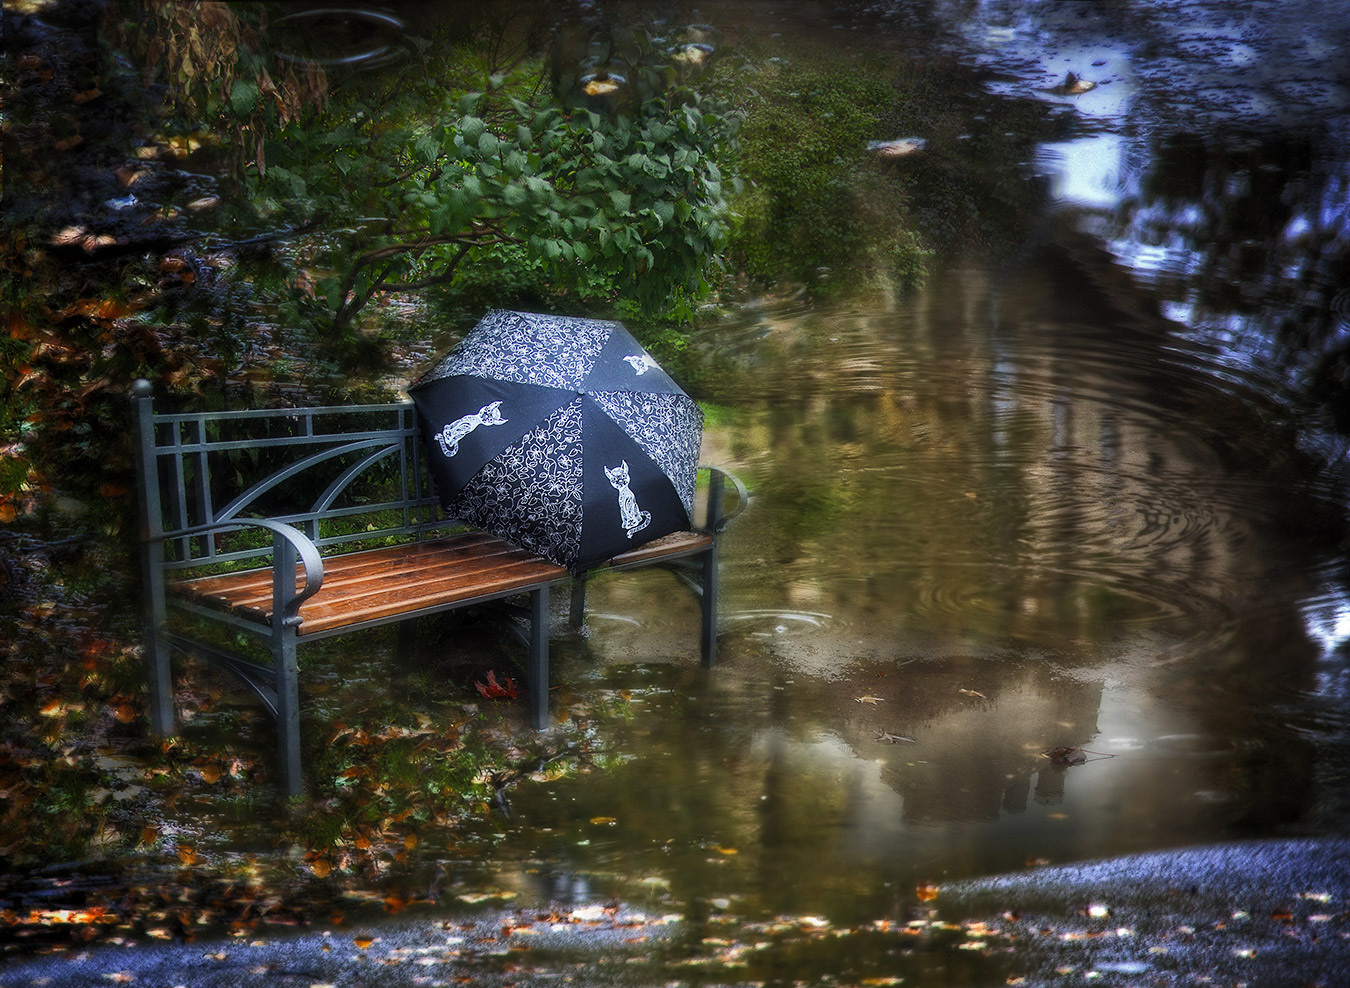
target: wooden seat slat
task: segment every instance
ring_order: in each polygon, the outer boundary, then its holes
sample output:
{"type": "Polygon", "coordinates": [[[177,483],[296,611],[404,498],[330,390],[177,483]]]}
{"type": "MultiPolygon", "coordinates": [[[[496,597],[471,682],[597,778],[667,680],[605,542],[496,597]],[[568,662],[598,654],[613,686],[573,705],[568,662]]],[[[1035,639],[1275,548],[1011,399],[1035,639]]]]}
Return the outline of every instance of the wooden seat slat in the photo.
{"type": "MultiPolygon", "coordinates": [[[[495,537],[476,532],[433,541],[381,548],[326,559],[324,587],[301,607],[301,636],[413,612],[437,602],[450,603],[501,594],[567,578],[568,571],[495,537]]],[[[266,625],[271,619],[272,586],[270,569],[178,580],[170,589],[176,594],[266,625]]],[[[669,535],[614,558],[608,565],[619,567],[681,553],[697,551],[711,544],[711,535],[687,532],[669,535]]]]}
{"type": "Polygon", "coordinates": [[[416,611],[428,607],[499,596],[514,590],[524,591],[559,579],[559,568],[541,560],[525,559],[470,578],[455,574],[356,597],[348,596],[329,602],[322,600],[322,590],[300,611],[304,621],[299,629],[301,635],[416,611]]]}
{"type": "Polygon", "coordinates": [[[618,555],[601,566],[619,567],[678,554],[694,552],[709,547],[714,541],[712,536],[702,532],[689,531],[674,533],[654,540],[628,552],[618,555]]]}
{"type": "MultiPolygon", "coordinates": [[[[509,552],[524,553],[501,538],[478,532],[470,532],[419,543],[408,543],[376,549],[330,556],[324,559],[325,583],[359,568],[374,571],[379,569],[396,570],[415,557],[409,555],[420,547],[439,547],[427,550],[438,554],[449,547],[462,554],[459,558],[469,559],[509,552]]],[[[243,601],[251,594],[263,595],[269,600],[272,590],[272,570],[267,567],[172,581],[170,585],[172,591],[181,595],[208,594],[243,601]]]]}
{"type": "MultiPolygon", "coordinates": [[[[454,602],[498,595],[504,591],[565,579],[568,571],[499,539],[461,541],[458,536],[447,540],[391,547],[326,559],[324,587],[301,607],[301,635],[419,610],[434,601],[454,602]]],[[[171,588],[173,593],[266,625],[271,619],[272,591],[270,570],[256,571],[247,583],[238,578],[244,574],[209,576],[175,583],[171,588]]]]}

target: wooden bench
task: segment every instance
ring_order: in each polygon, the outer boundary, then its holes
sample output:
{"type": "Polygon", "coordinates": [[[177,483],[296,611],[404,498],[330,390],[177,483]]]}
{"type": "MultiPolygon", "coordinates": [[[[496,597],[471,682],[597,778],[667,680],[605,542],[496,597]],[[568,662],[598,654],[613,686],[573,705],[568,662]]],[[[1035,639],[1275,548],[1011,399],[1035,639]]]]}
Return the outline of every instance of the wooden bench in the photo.
{"type": "MultiPolygon", "coordinates": [[[[571,581],[570,623],[578,628],[584,619],[586,574],[576,574],[504,541],[444,516],[425,465],[422,438],[411,402],[241,411],[165,413],[153,408],[151,383],[140,379],[132,388],[146,622],[145,651],[153,728],[164,734],[174,731],[170,653],[190,650],[233,672],[259,696],[276,723],[283,790],[290,796],[302,792],[298,645],[394,622],[401,624],[400,649],[412,643],[407,632],[416,618],[472,605],[492,604],[512,617],[511,627],[526,646],[525,675],[531,721],[538,730],[548,726],[549,591],[554,584],[571,581]],[[230,633],[243,631],[270,652],[270,663],[248,658],[230,644],[230,633]]],[[[716,467],[700,467],[699,525],[648,543],[596,567],[617,570],[656,565],[673,569],[701,598],[701,661],[710,668],[716,659],[717,535],[746,504],[746,489],[735,477],[716,467]]]]}

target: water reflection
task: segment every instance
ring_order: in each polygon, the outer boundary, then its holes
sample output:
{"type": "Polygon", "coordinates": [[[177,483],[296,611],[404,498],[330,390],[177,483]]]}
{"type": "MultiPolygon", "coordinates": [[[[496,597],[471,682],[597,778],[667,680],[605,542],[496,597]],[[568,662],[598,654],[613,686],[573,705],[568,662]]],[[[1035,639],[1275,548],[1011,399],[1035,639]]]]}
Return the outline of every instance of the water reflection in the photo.
{"type": "Polygon", "coordinates": [[[683,905],[719,896],[750,912],[821,911],[847,920],[907,909],[915,882],[1274,831],[1326,814],[1328,782],[1316,769],[1328,733],[1344,729],[1344,718],[1314,709],[1323,647],[1305,631],[1304,613],[1341,606],[1328,598],[1332,504],[1292,483],[1276,437],[1256,424],[1240,382],[1219,381],[1147,304],[1112,280],[1112,265],[1086,241],[1067,236],[996,280],[977,270],[955,270],[903,307],[879,311],[763,307],[708,336],[709,358],[736,368],[714,399],[731,406],[731,426],[708,431],[704,459],[732,464],[752,485],[753,505],[726,536],[722,662],[711,674],[692,667],[688,643],[694,604],[674,601],[660,572],[596,582],[592,600],[607,615],[629,615],[560,650],[559,675],[625,697],[626,721],[605,728],[629,759],[609,772],[546,785],[517,799],[521,848],[542,872],[588,873],[598,894],[658,894],[683,905]],[[1085,748],[1082,764],[1055,763],[1046,750],[1085,748]]]}
{"type": "Polygon", "coordinates": [[[1350,39],[1339,4],[1252,2],[1236,12],[1230,5],[1205,2],[1111,3],[1030,7],[993,0],[962,11],[959,24],[950,24],[961,57],[998,72],[990,91],[1023,99],[1034,92],[1055,105],[1068,138],[1042,147],[1037,163],[1059,208],[1072,210],[1080,227],[1102,238],[1110,251],[1153,291],[1167,317],[1186,328],[1187,337],[1208,350],[1217,377],[1259,381],[1266,395],[1313,394],[1319,407],[1288,398],[1285,409],[1305,446],[1332,462],[1345,462],[1346,390],[1347,343],[1337,301],[1343,294],[1350,225],[1346,148],[1350,125],[1350,95],[1340,53],[1350,39]],[[1080,96],[1045,95],[1044,81],[1074,70],[1099,84],[1080,96]]]}

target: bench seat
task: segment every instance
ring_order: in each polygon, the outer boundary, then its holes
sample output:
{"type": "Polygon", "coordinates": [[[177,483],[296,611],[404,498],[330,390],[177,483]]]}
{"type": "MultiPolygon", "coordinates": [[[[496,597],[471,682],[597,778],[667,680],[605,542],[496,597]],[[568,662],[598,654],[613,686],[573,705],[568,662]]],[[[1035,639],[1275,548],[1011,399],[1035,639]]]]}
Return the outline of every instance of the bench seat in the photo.
{"type": "MultiPolygon", "coordinates": [[[[470,603],[516,594],[571,579],[571,572],[491,534],[471,531],[431,541],[392,546],[324,558],[323,586],[300,606],[298,636],[319,636],[387,623],[402,616],[450,609],[470,603]]],[[[272,622],[273,574],[270,568],[170,581],[168,593],[204,607],[229,613],[265,626],[272,622]]],[[[607,562],[604,567],[619,569],[706,551],[714,540],[706,533],[682,532],[661,537],[607,562]]]]}

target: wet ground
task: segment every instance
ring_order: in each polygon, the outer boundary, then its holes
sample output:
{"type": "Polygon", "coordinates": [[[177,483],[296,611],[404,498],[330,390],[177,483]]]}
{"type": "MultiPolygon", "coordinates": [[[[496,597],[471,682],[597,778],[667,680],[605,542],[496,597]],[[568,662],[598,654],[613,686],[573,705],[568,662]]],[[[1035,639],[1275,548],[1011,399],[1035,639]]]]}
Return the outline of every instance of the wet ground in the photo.
{"type": "Polygon", "coordinates": [[[0,972],[0,982],[7,986],[127,983],[253,986],[299,983],[333,985],[547,985],[574,981],[590,985],[752,984],[983,985],[1131,985],[1229,984],[1250,986],[1339,985],[1350,979],[1350,918],[1345,909],[1350,846],[1340,841],[1286,841],[1230,844],[1039,870],[1035,873],[934,885],[909,915],[850,927],[817,915],[779,915],[755,923],[711,903],[697,913],[654,913],[620,903],[471,911],[289,935],[265,930],[246,939],[198,940],[189,943],[104,945],[53,959],[14,963],[0,972]]]}

